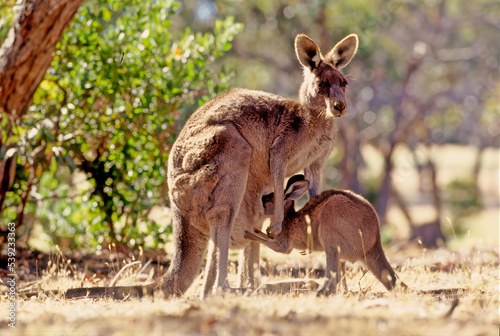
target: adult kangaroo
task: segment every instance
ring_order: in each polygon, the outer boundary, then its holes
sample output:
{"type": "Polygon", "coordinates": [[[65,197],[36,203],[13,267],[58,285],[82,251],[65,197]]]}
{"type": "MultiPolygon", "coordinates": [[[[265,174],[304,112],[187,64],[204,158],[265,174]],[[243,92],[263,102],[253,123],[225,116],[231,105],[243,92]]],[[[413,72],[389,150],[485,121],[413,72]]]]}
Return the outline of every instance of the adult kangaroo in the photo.
{"type": "MultiPolygon", "coordinates": [[[[304,79],[299,92],[299,100],[292,100],[268,93],[243,89],[234,89],[220,95],[207,102],[192,114],[173,145],[168,163],[168,177],[169,193],[173,215],[173,235],[175,251],[171,265],[159,284],[166,294],[184,293],[198,274],[207,245],[209,249],[203,293],[208,293],[210,289],[227,288],[228,250],[246,248],[252,263],[258,262],[259,254],[258,243],[254,242],[252,248],[244,237],[244,232],[262,228],[262,196],[276,190],[283,191],[285,177],[303,170],[310,185],[308,190],[310,198],[317,196],[321,172],[334,143],[335,119],[346,112],[345,88],[348,82],[339,70],[348,64],[357,51],[358,41],[357,34],[349,35],[336,44],[332,50],[324,56],[315,42],[302,33],[295,38],[296,55],[304,70],[304,79]]],[[[268,232],[269,237],[275,237],[281,230],[283,218],[283,194],[276,192],[274,200],[275,209],[268,232]]]]}

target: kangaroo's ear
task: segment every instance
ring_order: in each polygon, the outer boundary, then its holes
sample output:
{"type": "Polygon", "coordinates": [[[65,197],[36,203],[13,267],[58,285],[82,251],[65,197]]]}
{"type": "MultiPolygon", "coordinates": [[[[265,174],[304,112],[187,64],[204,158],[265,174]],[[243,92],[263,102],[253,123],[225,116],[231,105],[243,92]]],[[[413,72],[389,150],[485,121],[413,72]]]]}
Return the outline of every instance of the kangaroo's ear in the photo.
{"type": "Polygon", "coordinates": [[[285,200],[295,200],[299,198],[308,190],[309,186],[309,181],[307,180],[303,180],[301,181],[297,181],[292,184],[286,189],[285,196],[285,200]]]}
{"type": "Polygon", "coordinates": [[[307,36],[303,34],[299,34],[295,39],[295,49],[297,57],[299,61],[303,66],[308,68],[311,70],[315,69],[319,64],[321,60],[321,55],[320,50],[317,44],[311,39],[307,36]]]}
{"type": "Polygon", "coordinates": [[[325,58],[329,61],[333,62],[334,66],[339,69],[345,67],[351,60],[357,51],[358,47],[358,36],[355,34],[350,34],[336,44],[334,48],[329,52],[325,58]]]}

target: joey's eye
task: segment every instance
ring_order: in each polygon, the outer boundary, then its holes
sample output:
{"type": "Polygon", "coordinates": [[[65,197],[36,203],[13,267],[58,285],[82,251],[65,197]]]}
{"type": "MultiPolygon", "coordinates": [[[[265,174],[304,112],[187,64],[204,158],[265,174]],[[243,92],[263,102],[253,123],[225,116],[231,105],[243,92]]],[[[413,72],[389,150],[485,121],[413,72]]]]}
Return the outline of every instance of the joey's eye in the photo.
{"type": "Polygon", "coordinates": [[[323,88],[327,86],[326,82],[322,81],[318,83],[318,87],[323,88]]]}
{"type": "Polygon", "coordinates": [[[342,81],[341,84],[342,87],[346,87],[348,85],[347,81],[342,81]]]}

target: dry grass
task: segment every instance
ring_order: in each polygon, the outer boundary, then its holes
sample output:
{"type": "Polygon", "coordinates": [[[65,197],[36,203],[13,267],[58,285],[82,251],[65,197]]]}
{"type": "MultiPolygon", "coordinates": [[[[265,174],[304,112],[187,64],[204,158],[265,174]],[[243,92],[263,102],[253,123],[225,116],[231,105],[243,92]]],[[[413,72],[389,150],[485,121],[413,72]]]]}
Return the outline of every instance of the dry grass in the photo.
{"type": "MultiPolygon", "coordinates": [[[[348,269],[348,284],[350,291],[336,296],[317,298],[312,292],[290,293],[283,295],[271,294],[228,295],[211,297],[204,301],[197,299],[197,285],[183,298],[167,299],[159,297],[152,299],[115,301],[106,299],[94,300],[90,299],[70,300],[42,297],[18,301],[18,323],[16,329],[7,328],[6,313],[0,316],[1,325],[0,334],[8,330],[13,335],[334,335],[498,335],[499,287],[498,250],[484,251],[473,249],[459,253],[454,253],[444,249],[428,251],[414,247],[406,250],[389,253],[389,257],[401,278],[412,289],[408,291],[397,290],[388,294],[371,274],[365,274],[357,264],[348,269]],[[449,317],[445,317],[453,303],[454,297],[436,296],[418,293],[417,289],[424,290],[439,288],[464,288],[463,292],[458,295],[459,304],[449,317]]],[[[67,272],[58,273],[56,268],[50,268],[42,277],[42,288],[67,288],[80,283],[67,272]]],[[[320,254],[298,259],[289,259],[285,267],[293,268],[300,261],[302,266],[312,267],[324,258],[320,254]]],[[[6,312],[8,301],[0,299],[0,311],[6,312]]],[[[262,279],[268,281],[284,277],[285,275],[262,279]]],[[[135,274],[130,270],[126,275],[129,279],[135,274]]],[[[59,270],[67,266],[62,261],[59,270]]],[[[127,283],[126,279],[118,284],[127,283]]]]}

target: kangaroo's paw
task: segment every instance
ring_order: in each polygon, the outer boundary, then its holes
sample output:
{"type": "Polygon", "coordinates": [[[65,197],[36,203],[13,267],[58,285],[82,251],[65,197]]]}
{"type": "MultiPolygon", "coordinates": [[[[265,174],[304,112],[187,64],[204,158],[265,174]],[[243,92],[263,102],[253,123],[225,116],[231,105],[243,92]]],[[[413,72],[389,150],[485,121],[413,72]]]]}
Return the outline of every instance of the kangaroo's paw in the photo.
{"type": "Polygon", "coordinates": [[[274,240],[278,235],[281,231],[281,226],[280,228],[276,228],[272,226],[269,226],[266,231],[268,237],[274,240]]]}

